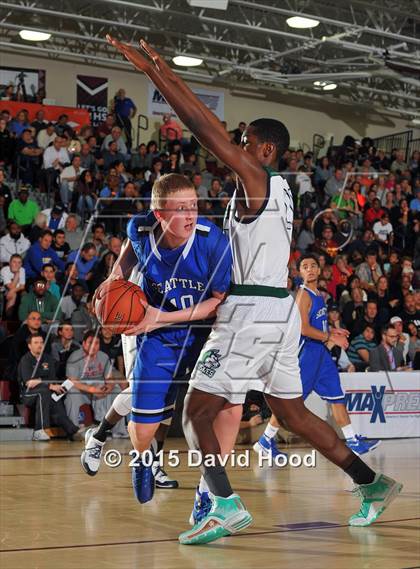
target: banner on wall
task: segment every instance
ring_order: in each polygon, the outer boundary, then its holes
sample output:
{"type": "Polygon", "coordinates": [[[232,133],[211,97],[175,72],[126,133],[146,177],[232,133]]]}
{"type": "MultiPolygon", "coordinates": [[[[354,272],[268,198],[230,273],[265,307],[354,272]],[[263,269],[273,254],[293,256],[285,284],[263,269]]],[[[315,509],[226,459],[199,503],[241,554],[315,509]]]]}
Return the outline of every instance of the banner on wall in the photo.
{"type": "Polygon", "coordinates": [[[92,126],[97,126],[106,119],[106,115],[108,114],[108,79],[90,76],[81,75],[77,75],[77,107],[79,108],[86,109],[90,114],[92,126]]]}
{"type": "Polygon", "coordinates": [[[68,123],[77,133],[83,125],[90,125],[90,116],[87,110],[70,107],[37,104],[22,102],[0,101],[0,112],[3,110],[8,110],[14,118],[20,110],[25,109],[28,113],[29,121],[32,122],[35,118],[36,114],[39,110],[43,110],[45,115],[45,120],[55,123],[61,114],[67,114],[69,118],[68,123]]]}
{"type": "MultiPolygon", "coordinates": [[[[220,91],[198,88],[193,88],[192,90],[198,97],[220,120],[224,120],[224,92],[220,91]]],[[[148,116],[158,115],[162,115],[169,112],[175,115],[174,111],[173,111],[159,91],[149,82],[148,91],[148,116]]]]}
{"type": "Polygon", "coordinates": [[[416,372],[377,372],[375,373],[362,373],[340,374],[342,386],[346,394],[345,400],[347,409],[356,431],[375,438],[402,437],[420,437],[420,374],[416,372]]]}
{"type": "Polygon", "coordinates": [[[0,97],[4,96],[5,88],[11,85],[13,86],[13,95],[16,100],[31,102],[40,101],[45,97],[45,85],[46,75],[45,70],[41,70],[25,68],[18,68],[6,67],[0,66],[0,97]]]}
{"type": "MultiPolygon", "coordinates": [[[[420,437],[420,373],[414,372],[340,373],[342,387],[345,392],[345,403],[355,432],[371,438],[397,438],[420,437]]],[[[305,403],[317,415],[323,417],[327,414],[327,403],[312,393],[305,403]]]]}

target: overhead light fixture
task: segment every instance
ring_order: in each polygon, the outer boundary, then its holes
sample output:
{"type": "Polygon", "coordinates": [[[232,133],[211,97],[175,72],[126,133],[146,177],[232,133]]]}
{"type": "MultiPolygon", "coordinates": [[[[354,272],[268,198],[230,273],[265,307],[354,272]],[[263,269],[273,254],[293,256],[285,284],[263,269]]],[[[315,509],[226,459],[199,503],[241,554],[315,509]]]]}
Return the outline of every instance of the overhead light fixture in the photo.
{"type": "Polygon", "coordinates": [[[316,80],[318,81],[314,81],[313,84],[316,88],[321,89],[326,91],[333,90],[337,88],[337,84],[333,83],[329,81],[324,81],[316,80]]]}
{"type": "Polygon", "coordinates": [[[203,62],[203,60],[199,58],[192,57],[180,55],[179,56],[175,56],[172,60],[175,64],[179,66],[190,67],[195,67],[201,65],[203,62]]]}
{"type": "Polygon", "coordinates": [[[192,7],[204,8],[211,9],[215,9],[226,10],[228,6],[228,0],[187,0],[187,3],[192,7]]]}
{"type": "Polygon", "coordinates": [[[30,41],[45,41],[49,39],[50,39],[51,35],[50,33],[42,32],[31,30],[21,30],[19,33],[20,37],[25,40],[30,41]]]}
{"type": "Polygon", "coordinates": [[[287,19],[286,22],[287,23],[289,27],[301,29],[305,29],[314,28],[319,25],[319,21],[314,19],[298,16],[294,16],[287,19]]]}

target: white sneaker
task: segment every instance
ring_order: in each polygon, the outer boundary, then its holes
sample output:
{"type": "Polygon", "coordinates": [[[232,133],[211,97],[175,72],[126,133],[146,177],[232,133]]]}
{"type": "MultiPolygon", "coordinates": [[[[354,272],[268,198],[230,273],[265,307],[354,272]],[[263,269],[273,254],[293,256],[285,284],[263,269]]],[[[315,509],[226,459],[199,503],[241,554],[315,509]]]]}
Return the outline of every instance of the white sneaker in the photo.
{"type": "Polygon", "coordinates": [[[42,429],[38,429],[40,430],[34,430],[32,440],[35,441],[48,441],[51,439],[50,438],[46,432],[42,429]]]}
{"type": "Polygon", "coordinates": [[[179,485],[177,481],[169,477],[163,468],[161,468],[158,461],[153,464],[157,464],[157,471],[155,475],[155,482],[156,488],[169,489],[173,489],[178,488],[179,485]]]}
{"type": "Polygon", "coordinates": [[[92,427],[86,431],[85,436],[85,448],[81,455],[81,463],[84,470],[87,474],[91,476],[95,476],[99,469],[101,461],[101,456],[103,448],[105,443],[95,439],[94,434],[96,431],[96,427],[92,427]]]}

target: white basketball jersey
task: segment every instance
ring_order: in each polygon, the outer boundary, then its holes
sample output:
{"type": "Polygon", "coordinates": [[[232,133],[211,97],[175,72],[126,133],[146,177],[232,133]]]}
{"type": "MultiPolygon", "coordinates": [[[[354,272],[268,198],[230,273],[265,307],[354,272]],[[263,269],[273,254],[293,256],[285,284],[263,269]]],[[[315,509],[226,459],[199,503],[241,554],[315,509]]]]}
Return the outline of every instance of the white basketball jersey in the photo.
{"type": "Polygon", "coordinates": [[[233,255],[233,266],[232,283],[243,285],[257,285],[287,288],[288,266],[293,225],[293,198],[287,182],[281,175],[273,170],[267,168],[268,184],[266,199],[259,213],[255,216],[239,220],[238,213],[236,209],[236,190],[230,203],[224,228],[228,231],[233,255]]]}

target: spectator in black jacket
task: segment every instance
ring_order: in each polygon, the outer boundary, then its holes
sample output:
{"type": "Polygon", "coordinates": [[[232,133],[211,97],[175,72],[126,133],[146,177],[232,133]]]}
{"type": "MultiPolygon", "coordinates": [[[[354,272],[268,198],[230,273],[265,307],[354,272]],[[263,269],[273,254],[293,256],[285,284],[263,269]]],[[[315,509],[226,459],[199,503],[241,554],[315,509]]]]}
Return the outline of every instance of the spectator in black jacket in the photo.
{"type": "Polygon", "coordinates": [[[362,333],[366,326],[368,324],[374,328],[375,332],[375,340],[379,342],[380,335],[381,323],[378,312],[378,305],[376,301],[369,299],[366,304],[364,308],[363,316],[359,317],[354,324],[352,332],[352,338],[362,333]]]}
{"type": "Polygon", "coordinates": [[[344,306],[342,317],[345,327],[352,333],[355,322],[361,318],[363,318],[364,310],[363,291],[360,287],[356,287],[351,290],[351,300],[347,302],[344,306]]]}
{"type": "Polygon", "coordinates": [[[44,431],[54,423],[63,428],[70,440],[79,428],[71,422],[66,413],[62,399],[55,401],[51,398],[53,393],[60,395],[66,392],[57,381],[54,361],[50,355],[44,353],[44,340],[41,334],[37,333],[28,337],[27,342],[29,351],[21,360],[18,367],[18,376],[24,404],[35,409],[35,424],[33,436],[33,441],[48,441],[51,437],[44,431]]]}
{"type": "MultiPolygon", "coordinates": [[[[17,368],[19,363],[22,358],[28,351],[27,338],[33,334],[40,334],[45,339],[47,334],[41,330],[42,323],[41,313],[32,310],[28,315],[26,320],[20,327],[14,336],[11,345],[11,350],[8,369],[8,375],[15,380],[17,376],[17,368]]],[[[47,344],[46,351],[49,352],[49,344],[47,344]]]]}
{"type": "Polygon", "coordinates": [[[56,364],[56,369],[57,377],[60,381],[64,381],[66,378],[66,367],[67,361],[72,352],[77,351],[81,347],[79,343],[74,341],[74,330],[70,322],[65,322],[60,324],[57,331],[57,340],[52,343],[51,348],[51,355],[56,364]]]}

